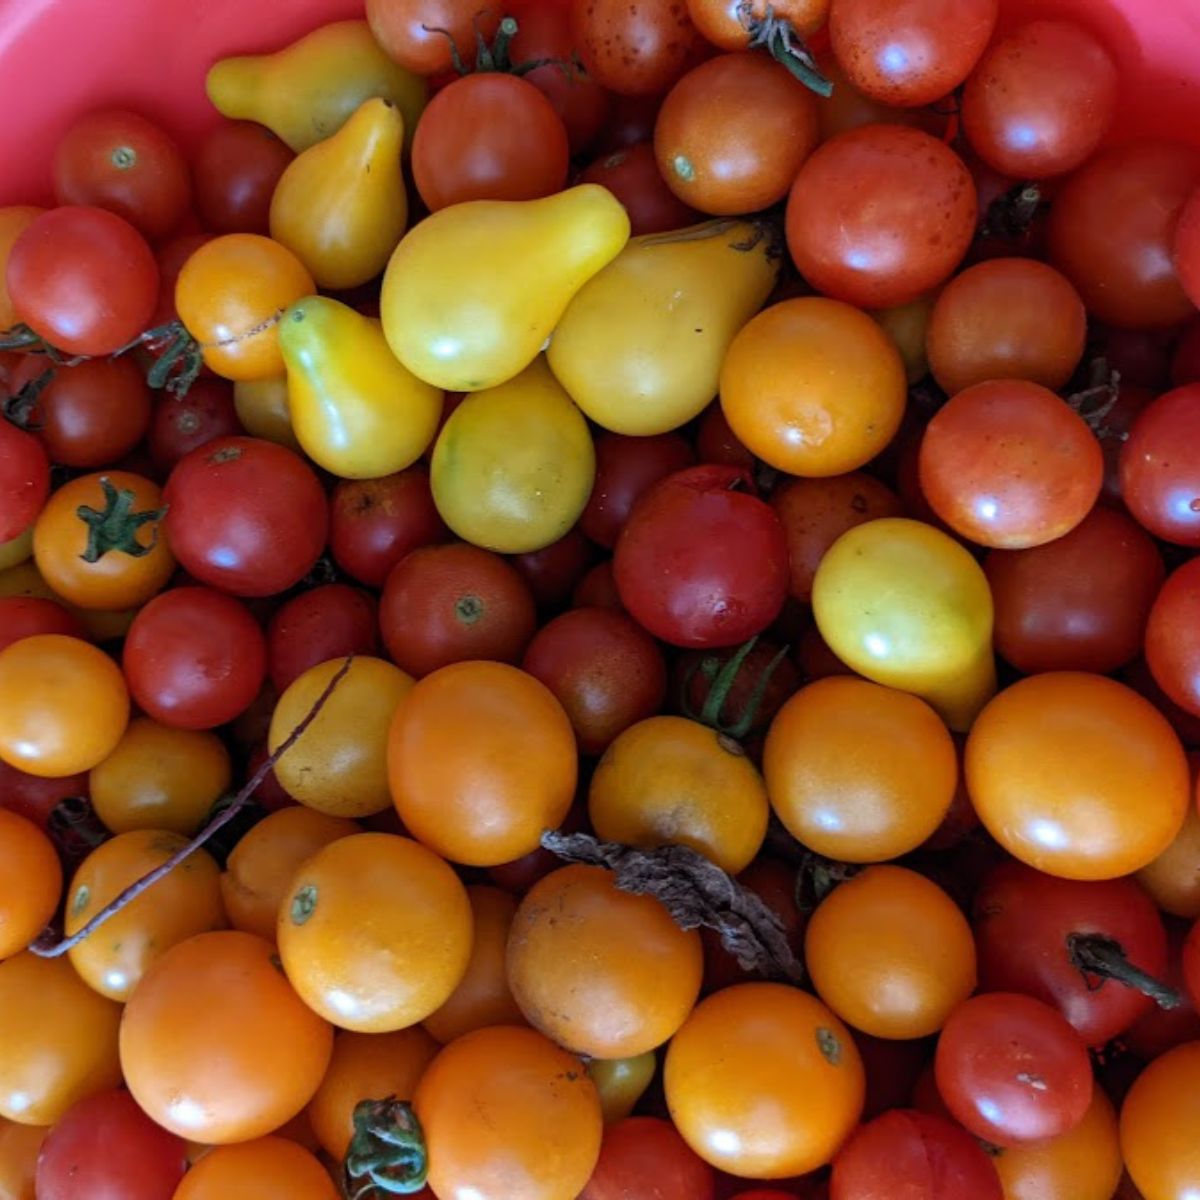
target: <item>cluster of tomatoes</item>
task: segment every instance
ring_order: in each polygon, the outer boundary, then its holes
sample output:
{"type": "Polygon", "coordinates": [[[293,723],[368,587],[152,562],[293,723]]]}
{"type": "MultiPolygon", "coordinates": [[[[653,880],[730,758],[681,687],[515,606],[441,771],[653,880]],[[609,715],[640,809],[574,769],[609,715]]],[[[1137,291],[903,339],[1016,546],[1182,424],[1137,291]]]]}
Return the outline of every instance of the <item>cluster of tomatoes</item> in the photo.
{"type": "Polygon", "coordinates": [[[1000,23],[995,0],[523,0],[500,11],[466,0],[367,0],[366,19],[335,22],[274,53],[221,60],[207,79],[221,122],[190,155],[144,116],[107,109],[77,119],[53,156],[54,205],[0,208],[0,1200],[370,1200],[407,1193],[447,1200],[1185,1200],[1200,1194],[1200,821],[1190,748],[1200,743],[1200,425],[1200,149],[1170,140],[1111,140],[1124,101],[1114,49],[1087,27],[1057,19],[1000,23]]]}

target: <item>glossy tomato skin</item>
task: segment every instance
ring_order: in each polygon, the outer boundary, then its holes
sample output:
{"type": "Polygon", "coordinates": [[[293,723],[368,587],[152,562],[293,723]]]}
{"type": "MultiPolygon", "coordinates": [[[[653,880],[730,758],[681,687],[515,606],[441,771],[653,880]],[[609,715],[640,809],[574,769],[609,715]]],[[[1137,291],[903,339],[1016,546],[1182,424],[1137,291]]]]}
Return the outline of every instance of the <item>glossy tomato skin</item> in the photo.
{"type": "Polygon", "coordinates": [[[767,6],[762,0],[747,4],[742,0],[688,0],[688,11],[697,27],[708,41],[724,50],[741,50],[748,46],[750,39],[750,26],[762,21],[769,6],[775,16],[788,24],[793,32],[803,38],[817,31],[825,23],[830,7],[829,0],[787,0],[767,6]]]}
{"type": "Polygon", "coordinates": [[[165,525],[168,540],[182,566],[198,581],[243,596],[266,596],[282,592],[299,581],[314,565],[325,546],[329,519],[327,501],[315,473],[297,454],[272,442],[246,437],[220,438],[189,453],[175,466],[163,492],[168,509],[165,525]]]}
{"type": "Polygon", "coordinates": [[[44,1142],[37,1165],[37,1200],[72,1200],[85,1195],[91,1200],[170,1200],[187,1167],[186,1143],[153,1122],[126,1091],[99,1092],[75,1105],[57,1122],[44,1142]]]}
{"type": "Polygon", "coordinates": [[[781,610],[788,587],[787,546],[781,523],[769,506],[750,493],[750,475],[734,467],[700,466],[671,474],[640,499],[623,529],[614,554],[615,578],[622,602],[643,627],[664,641],[691,649],[737,645],[766,628],[781,610]]]}
{"type": "Polygon", "coordinates": [[[1192,548],[1200,547],[1200,382],[1171,390],[1148,405],[1136,419],[1120,453],[1119,478],[1121,495],[1132,515],[1153,535],[1167,541],[1192,548]]]}
{"type": "Polygon", "coordinates": [[[155,464],[165,473],[170,471],[180,459],[192,451],[216,439],[241,434],[243,429],[234,404],[232,386],[226,381],[214,378],[197,379],[183,396],[164,394],[159,400],[150,423],[148,445],[155,464]]]}
{"type": "Polygon", "coordinates": [[[480,11],[475,0],[367,0],[366,17],[375,38],[392,59],[408,70],[424,76],[434,76],[452,69],[455,48],[466,62],[471,62],[477,36],[490,43],[496,32],[501,15],[500,10],[480,11]]]}
{"type": "Polygon", "coordinates": [[[1123,1104],[1120,1117],[1120,1143],[1127,1170],[1138,1191],[1129,1195],[1142,1195],[1148,1200],[1182,1200],[1194,1187],[1200,1167],[1200,1155],[1193,1132],[1200,1117],[1200,1095],[1192,1084],[1200,1067],[1200,1042],[1194,1041],[1174,1048],[1150,1064],[1134,1082],[1123,1104]]]}
{"type": "Polygon", "coordinates": [[[1200,560],[1192,559],[1177,570],[1168,578],[1153,605],[1146,628],[1145,650],[1147,663],[1156,681],[1170,699],[1194,715],[1200,716],[1200,612],[1200,560]]]}
{"type": "Polygon", "coordinates": [[[686,5],[665,0],[639,0],[631,4],[626,0],[570,0],[571,32],[576,49],[589,75],[605,88],[621,95],[637,96],[662,94],[705,53],[706,44],[690,19],[686,5]]]}
{"type": "Polygon", "coordinates": [[[193,168],[198,213],[205,227],[218,233],[245,232],[266,235],[269,230],[269,207],[275,184],[294,156],[288,146],[269,129],[250,121],[224,121],[205,137],[196,153],[193,168]]]}
{"type": "Polygon", "coordinates": [[[263,633],[245,605],[226,595],[208,588],[184,587],[171,589],[146,605],[137,615],[124,643],[123,666],[133,697],[145,712],[164,724],[187,729],[209,729],[234,719],[254,702],[266,674],[266,649],[263,633]]]}
{"type": "Polygon", "coordinates": [[[284,603],[273,615],[267,629],[268,672],[274,689],[281,694],[289,684],[312,666],[351,654],[370,655],[376,651],[378,643],[377,604],[373,597],[361,589],[334,582],[303,592],[284,603]]]}
{"type": "Polygon", "coordinates": [[[33,523],[44,505],[50,490],[49,460],[44,449],[35,437],[4,420],[0,426],[0,543],[14,539],[33,523]]]}
{"type": "Polygon", "coordinates": [[[597,157],[580,174],[579,183],[599,183],[613,193],[626,209],[631,222],[631,236],[662,232],[681,228],[701,220],[701,215],[677,197],[666,184],[658,167],[652,142],[643,141],[614,149],[597,157]]]}
{"type": "Polygon", "coordinates": [[[119,216],[99,208],[68,205],[43,213],[24,230],[9,253],[6,281],[17,320],[30,326],[36,333],[68,355],[106,356],[126,344],[146,329],[158,296],[158,268],[148,244],[135,228],[119,216]]]}
{"type": "Polygon", "coordinates": [[[689,1148],[669,1121],[650,1116],[638,1116],[624,1119],[606,1128],[596,1168],[578,1200],[623,1200],[644,1190],[652,1179],[656,1200],[713,1200],[715,1193],[715,1171],[689,1148]]]}

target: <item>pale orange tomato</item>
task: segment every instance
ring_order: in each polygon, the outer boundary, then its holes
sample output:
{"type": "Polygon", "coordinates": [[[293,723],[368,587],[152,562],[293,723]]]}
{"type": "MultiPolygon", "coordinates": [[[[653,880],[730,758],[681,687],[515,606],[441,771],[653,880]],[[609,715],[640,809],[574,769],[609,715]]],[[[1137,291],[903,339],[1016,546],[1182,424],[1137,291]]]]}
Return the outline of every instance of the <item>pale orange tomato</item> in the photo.
{"type": "Polygon", "coordinates": [[[1127,1094],[1119,1117],[1120,1143],[1126,1168],[1145,1200],[1190,1200],[1200,1176],[1200,1092],[1195,1083],[1200,1074],[1200,1040],[1174,1047],[1145,1067],[1127,1094]]]}
{"type": "Polygon", "coordinates": [[[339,1200],[339,1193],[329,1173],[315,1156],[292,1141],[281,1137],[265,1137],[233,1145],[219,1146],[203,1156],[184,1176],[171,1200],[339,1200]]]}
{"type": "Polygon", "coordinates": [[[0,945],[0,961],[22,950],[41,933],[55,913],[62,891],[62,869],[53,843],[33,822],[5,808],[0,808],[0,945]]]}

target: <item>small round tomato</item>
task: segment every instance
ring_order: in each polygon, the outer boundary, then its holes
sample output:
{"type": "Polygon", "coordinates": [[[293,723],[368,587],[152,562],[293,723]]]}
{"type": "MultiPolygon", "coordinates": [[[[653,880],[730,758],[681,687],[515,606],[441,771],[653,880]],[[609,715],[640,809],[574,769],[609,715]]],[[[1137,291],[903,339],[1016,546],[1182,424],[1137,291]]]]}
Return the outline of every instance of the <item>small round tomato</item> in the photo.
{"type": "Polygon", "coordinates": [[[208,729],[231,721],[247,709],[258,694],[266,673],[266,652],[263,634],[247,607],[231,597],[207,588],[173,587],[147,604],[136,616],[124,644],[123,666],[133,697],[145,712],[163,724],[186,729],[208,729]]]}
{"type": "Polygon", "coordinates": [[[802,39],[819,30],[828,16],[831,0],[783,0],[775,4],[767,4],[762,0],[688,0],[687,6],[690,16],[704,37],[714,45],[726,50],[741,50],[747,48],[751,39],[751,30],[759,26],[769,13],[802,39]]]}
{"type": "Polygon", "coordinates": [[[777,1179],[808,1172],[829,1162],[858,1122],[864,1100],[864,1075],[861,1057],[847,1029],[822,1002],[796,988],[778,984],[750,983],[726,988],[701,1002],[668,1047],[664,1071],[665,1094],[671,1117],[688,1145],[712,1166],[749,1179],[777,1179]]]}
{"type": "Polygon", "coordinates": [[[35,219],[19,236],[9,255],[5,278],[16,318],[66,355],[104,356],[120,349],[146,329],[158,298],[158,267],[146,240],[124,219],[103,209],[69,205],[50,210],[35,219]]]}
{"type": "Polygon", "coordinates": [[[1200,1172],[1200,1145],[1192,1134],[1200,1120],[1200,1096],[1192,1084],[1200,1067],[1200,1041],[1194,1041],[1168,1051],[1146,1067],[1128,1092],[1120,1116],[1120,1147],[1129,1174],[1145,1200],[1178,1200],[1194,1187],[1200,1172]]]}
{"type": "Polygon", "coordinates": [[[594,549],[577,525],[561,538],[540,549],[512,556],[510,560],[530,588],[539,611],[558,610],[566,606],[573,590],[592,563],[594,549]]]}
{"type": "Polygon", "coordinates": [[[333,582],[302,592],[284,603],[273,615],[267,629],[268,673],[276,692],[282,694],[293,681],[314,665],[352,654],[372,655],[378,647],[377,606],[373,596],[361,589],[333,582]]]}
{"type": "Polygon", "coordinates": [[[1154,400],[1138,415],[1121,450],[1119,461],[1120,494],[1132,515],[1150,533],[1166,541],[1193,548],[1200,547],[1200,441],[1200,382],[1174,389],[1154,400]]]}
{"type": "Polygon", "coordinates": [[[217,374],[232,380],[254,381],[284,374],[284,364],[278,341],[277,327],[280,314],[292,303],[317,291],[314,280],[299,259],[283,245],[259,234],[234,233],[215,238],[199,247],[185,264],[176,283],[175,306],[188,333],[200,344],[205,364],[217,374]]]}
{"type": "Polygon", "coordinates": [[[1162,912],[1194,921],[1200,917],[1200,814],[1195,806],[1189,806],[1183,825],[1175,839],[1160,855],[1136,874],[1137,882],[1162,912]]]}
{"type": "Polygon", "coordinates": [[[474,0],[366,0],[366,17],[376,40],[393,60],[408,71],[424,76],[436,76],[452,70],[456,50],[463,60],[470,61],[479,38],[488,44],[496,34],[501,16],[500,10],[480,10],[474,0]]]}
{"type": "Polygon", "coordinates": [[[62,871],[54,845],[42,830],[30,820],[5,808],[0,808],[0,878],[5,879],[5,889],[0,898],[0,961],[22,950],[44,930],[57,909],[62,890],[62,871]]]}
{"type": "Polygon", "coordinates": [[[574,607],[594,607],[617,612],[625,612],[616,586],[611,558],[607,559],[592,567],[581,579],[572,593],[572,603],[574,607]]]}
{"type": "Polygon", "coordinates": [[[78,617],[57,601],[34,596],[0,596],[0,650],[23,638],[40,634],[59,634],[86,639],[86,633],[78,617]]]}
{"type": "Polygon", "coordinates": [[[41,1146],[48,1132],[45,1127],[17,1124],[0,1117],[0,1195],[6,1200],[36,1200],[35,1185],[37,1163],[41,1146]]]}
{"type": "Polygon", "coordinates": [[[231,385],[221,379],[197,379],[184,396],[164,395],[155,409],[149,428],[148,444],[152,459],[160,470],[168,473],[185,454],[216,439],[241,434],[243,429],[237,414],[231,385]]]}
{"type": "Polygon", "coordinates": [[[658,1117],[629,1117],[605,1129],[598,1164],[578,1200],[624,1200],[644,1187],[652,1179],[657,1200],[713,1200],[715,1193],[715,1171],[690,1149],[670,1122],[658,1117]]]}
{"type": "Polygon", "coordinates": [[[0,331],[9,330],[17,321],[12,307],[5,278],[7,261],[13,245],[22,232],[40,215],[46,210],[42,207],[30,205],[13,205],[0,207],[0,331]]]}
{"type": "Polygon", "coordinates": [[[45,504],[50,488],[49,462],[45,450],[34,436],[4,419],[0,424],[0,498],[4,499],[0,512],[0,540],[7,542],[20,536],[25,529],[30,528],[45,504]]]}
{"type": "Polygon", "coordinates": [[[88,776],[84,773],[54,778],[43,778],[23,772],[0,760],[0,807],[25,817],[44,831],[48,831],[50,815],[62,801],[69,798],[86,798],[88,793],[88,776]]]}
{"type": "Polygon", "coordinates": [[[270,201],[276,184],[294,156],[288,146],[270,130],[251,121],[224,121],[207,134],[200,144],[193,161],[197,210],[205,227],[217,233],[249,233],[268,234],[270,201]]]}
{"type": "Polygon", "coordinates": [[[0,963],[0,1116],[23,1124],[45,1126],[55,1123],[72,1105],[91,1094],[116,1087],[122,1078],[117,1045],[121,1007],[88,988],[65,958],[42,958],[23,951],[0,963]]]}
{"type": "Polygon", "coordinates": [[[573,42],[587,73],[603,87],[618,94],[634,96],[657,95],[665,91],[704,55],[706,43],[691,21],[686,5],[665,0],[643,0],[633,5],[624,0],[571,0],[569,7],[573,42]]]}
{"type": "Polygon", "coordinates": [[[650,1051],[644,1054],[627,1058],[602,1060],[594,1059],[588,1062],[587,1069],[598,1090],[605,1126],[628,1118],[650,1084],[657,1070],[656,1052],[650,1051]]]}
{"type": "Polygon", "coordinates": [[[51,497],[39,516],[34,529],[34,560],[45,582],[69,603],[87,609],[118,610],[139,607],[164,588],[174,571],[176,563],[162,531],[162,493],[150,480],[130,472],[116,471],[82,476],[63,485],[51,497]]]}
{"type": "Polygon", "coordinates": [[[532,1200],[567,1200],[579,1195],[596,1165],[601,1144],[602,1120],[597,1092],[581,1061],[534,1030],[499,1026],[468,1033],[443,1049],[426,1070],[417,1086],[414,1105],[429,1151],[429,1186],[437,1196],[519,1196],[532,1200]]]}
{"type": "Polygon", "coordinates": [[[20,640],[0,653],[0,758],[20,770],[43,777],[67,776],[87,771],[109,755],[123,736],[129,717],[129,694],[118,667],[101,650],[77,638],[55,634],[42,634],[20,640]]]}
{"type": "Polygon", "coordinates": [[[317,561],[325,545],[328,528],[328,504],[314,470],[295,453],[273,443],[245,436],[218,439],[184,456],[172,471],[162,495],[168,508],[165,526],[170,545],[185,570],[198,581],[242,596],[264,596],[279,593],[298,583],[317,561]]]}
{"type": "Polygon", "coordinates": [[[339,1192],[325,1166],[310,1151],[281,1136],[269,1136],[215,1148],[190,1167],[171,1200],[338,1200],[339,1192]]]}
{"type": "MultiPolygon", "coordinates": [[[[1200,296],[1200,189],[1192,192],[1179,217],[1174,236],[1174,260],[1181,285],[1195,304],[1200,296]]],[[[1185,333],[1173,357],[1172,372],[1176,383],[1191,382],[1197,370],[1196,356],[1200,348],[1199,325],[1194,321],[1190,327],[1191,338],[1185,333]]]]}
{"type": "Polygon", "coordinates": [[[781,523],[769,506],[752,494],[749,473],[734,467],[700,466],[673,473],[641,497],[621,532],[614,558],[614,574],[622,603],[644,629],[670,643],[686,647],[705,648],[736,645],[761,632],[779,614],[785,598],[787,582],[787,548],[781,523]]]}
{"type": "Polygon", "coordinates": [[[598,183],[612,192],[625,208],[630,218],[631,236],[663,232],[682,228],[701,220],[701,214],[678,198],[668,187],[659,170],[652,141],[640,141],[604,153],[591,162],[580,174],[579,183],[598,183]]]}

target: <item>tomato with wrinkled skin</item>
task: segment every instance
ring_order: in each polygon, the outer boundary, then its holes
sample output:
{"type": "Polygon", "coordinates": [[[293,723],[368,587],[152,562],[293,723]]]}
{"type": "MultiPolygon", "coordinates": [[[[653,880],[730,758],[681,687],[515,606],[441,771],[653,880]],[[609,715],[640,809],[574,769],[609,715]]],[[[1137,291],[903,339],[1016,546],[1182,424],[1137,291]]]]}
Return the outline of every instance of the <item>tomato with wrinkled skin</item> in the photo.
{"type": "Polygon", "coordinates": [[[43,931],[56,911],[62,890],[62,871],[54,845],[42,830],[32,821],[6,808],[0,808],[0,875],[5,881],[5,889],[0,898],[0,961],[21,951],[43,931]]]}
{"type": "Polygon", "coordinates": [[[222,380],[209,378],[195,381],[184,396],[165,395],[158,403],[149,426],[148,447],[155,464],[161,471],[169,472],[181,458],[190,452],[216,439],[240,434],[244,432],[237,414],[231,385],[222,380]]]}
{"type": "Polygon", "coordinates": [[[203,225],[217,233],[268,233],[270,204],[275,185],[294,157],[292,150],[272,131],[252,121],[224,121],[205,136],[196,152],[193,163],[196,205],[203,225]]]}
{"type": "Polygon", "coordinates": [[[16,538],[34,522],[45,503],[50,489],[49,461],[45,450],[35,437],[6,420],[0,423],[0,498],[4,499],[0,512],[0,540],[6,542],[16,538]]]}
{"type": "Polygon", "coordinates": [[[662,0],[570,0],[571,33],[578,55],[590,77],[615,94],[633,96],[656,95],[665,91],[706,53],[706,43],[691,21],[685,5],[662,0]]]}
{"type": "Polygon", "coordinates": [[[453,69],[455,50],[467,64],[473,63],[477,36],[489,44],[496,33],[501,16],[500,10],[480,10],[473,0],[367,0],[366,15],[375,39],[395,62],[418,75],[434,76],[453,69]]]}
{"type": "Polygon", "coordinates": [[[38,597],[6,596],[0,598],[0,650],[23,638],[40,634],[59,634],[85,639],[87,635],[78,617],[57,601],[38,597]]]}
{"type": "Polygon", "coordinates": [[[338,1200],[339,1192],[325,1166],[308,1150],[281,1136],[268,1136],[213,1149],[190,1167],[171,1200],[338,1200]]]}
{"type": "Polygon", "coordinates": [[[639,141],[608,151],[595,159],[579,174],[580,181],[600,184],[612,192],[626,209],[630,219],[632,236],[662,232],[682,228],[701,220],[700,214],[677,197],[666,184],[658,167],[652,141],[639,141]]]}
{"type": "Polygon", "coordinates": [[[690,1149],[669,1121],[654,1117],[629,1117],[606,1128],[595,1170],[580,1195],[578,1200],[624,1200],[652,1186],[655,1200],[712,1200],[715,1195],[715,1172],[690,1149]]]}
{"type": "Polygon", "coordinates": [[[1145,1200],[1182,1200],[1193,1187],[1200,1172],[1200,1145],[1193,1134],[1200,1120],[1200,1096],[1194,1086],[1195,1073],[1200,1067],[1200,1041],[1193,1041],[1169,1051],[1146,1067],[1128,1092],[1120,1113],[1120,1143],[1127,1170],[1145,1200]]]}
{"type": "Polygon", "coordinates": [[[1133,517],[1153,535],[1171,543],[1196,548],[1200,546],[1200,440],[1200,382],[1171,390],[1151,402],[1138,415],[1119,454],[1120,494],[1133,517]]]}
{"type": "Polygon", "coordinates": [[[288,600],[273,614],[267,629],[268,672],[276,692],[282,694],[292,682],[310,668],[324,662],[349,655],[374,655],[378,646],[377,605],[373,596],[361,589],[338,583],[331,583],[302,592],[288,600]]]}

